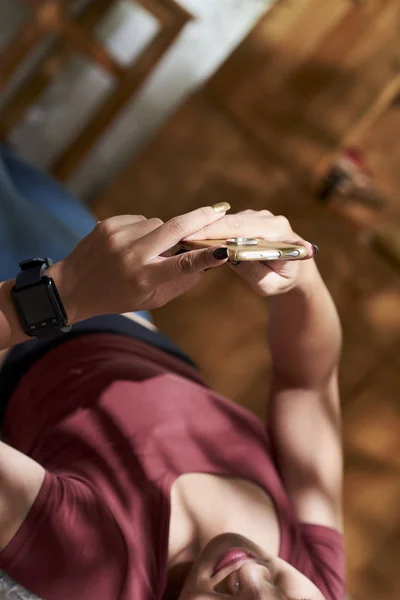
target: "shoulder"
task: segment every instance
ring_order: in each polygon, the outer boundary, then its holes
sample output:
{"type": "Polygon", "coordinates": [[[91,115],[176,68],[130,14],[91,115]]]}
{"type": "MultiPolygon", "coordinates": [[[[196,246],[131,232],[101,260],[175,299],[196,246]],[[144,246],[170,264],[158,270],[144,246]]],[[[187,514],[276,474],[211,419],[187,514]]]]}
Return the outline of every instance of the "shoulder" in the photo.
{"type": "Polygon", "coordinates": [[[342,600],[345,593],[345,560],[344,539],[342,533],[336,529],[326,526],[311,524],[301,524],[299,527],[299,547],[294,558],[296,567],[313,582],[324,595],[327,600],[342,600]]]}
{"type": "Polygon", "coordinates": [[[35,461],[7,444],[0,441],[0,521],[2,525],[0,529],[0,551],[8,545],[27,518],[36,502],[45,479],[45,469],[35,461]]]}
{"type": "Polygon", "coordinates": [[[121,584],[126,563],[125,556],[126,550],[120,530],[116,522],[100,494],[82,482],[73,478],[60,476],[46,472],[39,492],[28,514],[16,533],[0,555],[0,567],[25,587],[34,591],[41,597],[55,597],[49,590],[53,590],[56,581],[62,599],[69,597],[61,594],[63,590],[74,590],[74,594],[78,592],[90,572],[99,574],[94,584],[99,590],[99,596],[102,585],[115,591],[121,584]]]}

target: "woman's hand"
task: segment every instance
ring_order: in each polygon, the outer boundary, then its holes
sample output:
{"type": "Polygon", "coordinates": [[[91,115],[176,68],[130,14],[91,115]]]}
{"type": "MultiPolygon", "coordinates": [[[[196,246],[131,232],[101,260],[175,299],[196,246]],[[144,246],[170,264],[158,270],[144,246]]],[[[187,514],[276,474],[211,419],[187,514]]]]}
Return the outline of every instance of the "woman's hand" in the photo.
{"type": "Polygon", "coordinates": [[[209,239],[225,239],[235,237],[256,237],[272,241],[291,243],[303,246],[309,250],[306,259],[295,261],[243,262],[237,265],[230,265],[234,271],[249,283],[258,294],[265,296],[271,296],[284,293],[295,287],[310,269],[304,262],[314,257],[318,252],[318,248],[300,237],[294,233],[288,220],[282,216],[275,216],[267,210],[258,211],[248,210],[232,215],[228,215],[216,222],[207,226],[186,239],[194,240],[209,239]]]}
{"type": "Polygon", "coordinates": [[[213,224],[222,218],[230,207],[226,202],[210,207],[201,208],[187,214],[176,217],[165,223],[158,219],[146,219],[142,216],[117,216],[98,223],[92,232],[84,238],[67,258],[48,269],[47,274],[53,277],[63,300],[70,323],[102,314],[152,309],[162,306],[187,291],[197,283],[205,269],[216,267],[226,262],[226,258],[218,259],[213,256],[217,247],[194,251],[171,257],[169,251],[183,238],[198,230],[213,224]]]}

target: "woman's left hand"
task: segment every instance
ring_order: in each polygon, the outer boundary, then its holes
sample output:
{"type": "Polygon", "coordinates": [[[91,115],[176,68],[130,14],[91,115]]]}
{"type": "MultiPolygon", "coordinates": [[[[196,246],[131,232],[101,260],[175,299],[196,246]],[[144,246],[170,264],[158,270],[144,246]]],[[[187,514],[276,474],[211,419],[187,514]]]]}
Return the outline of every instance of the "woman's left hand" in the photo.
{"type": "Polygon", "coordinates": [[[184,237],[221,219],[230,206],[226,202],[212,206],[204,207],[174,218],[164,223],[159,219],[147,219],[142,216],[126,215],[116,216],[101,222],[81,241],[69,256],[49,268],[46,273],[54,279],[64,304],[70,323],[103,314],[147,310],[160,307],[189,290],[199,281],[206,269],[218,267],[226,262],[226,256],[218,256],[218,247],[196,250],[177,256],[169,256],[169,251],[184,237]]]}
{"type": "Polygon", "coordinates": [[[274,216],[270,211],[264,210],[260,211],[246,210],[235,214],[229,214],[218,221],[207,226],[186,239],[190,240],[213,239],[225,239],[235,237],[255,237],[273,241],[289,243],[303,246],[308,250],[307,258],[300,260],[259,262],[255,261],[243,262],[235,266],[231,264],[231,268],[239,275],[248,282],[257,293],[263,296],[271,296],[284,293],[297,286],[309,268],[305,264],[318,253],[318,248],[297,235],[292,229],[288,219],[282,216],[274,216]]]}

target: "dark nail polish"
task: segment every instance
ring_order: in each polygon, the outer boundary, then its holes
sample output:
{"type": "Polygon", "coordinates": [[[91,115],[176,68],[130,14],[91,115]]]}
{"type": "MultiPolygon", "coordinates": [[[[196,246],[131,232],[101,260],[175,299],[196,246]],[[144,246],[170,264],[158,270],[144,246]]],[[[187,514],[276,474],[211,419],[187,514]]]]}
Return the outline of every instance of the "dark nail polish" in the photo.
{"type": "Polygon", "coordinates": [[[224,260],[228,258],[228,249],[224,247],[223,248],[219,248],[214,251],[213,253],[213,257],[218,260],[224,260]]]}
{"type": "Polygon", "coordinates": [[[318,246],[314,244],[313,245],[314,257],[319,255],[320,251],[318,246]]]}

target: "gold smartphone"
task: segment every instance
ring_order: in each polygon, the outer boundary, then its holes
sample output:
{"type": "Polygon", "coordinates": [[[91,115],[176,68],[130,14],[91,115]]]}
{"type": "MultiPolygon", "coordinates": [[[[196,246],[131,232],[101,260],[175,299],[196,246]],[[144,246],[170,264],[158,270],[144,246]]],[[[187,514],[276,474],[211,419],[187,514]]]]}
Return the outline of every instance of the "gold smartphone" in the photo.
{"type": "Polygon", "coordinates": [[[268,241],[260,238],[250,238],[238,237],[229,239],[209,240],[184,241],[180,243],[180,249],[185,250],[189,250],[200,249],[213,246],[227,247],[229,260],[235,262],[249,261],[298,260],[307,257],[307,249],[302,246],[285,243],[268,241]]]}

